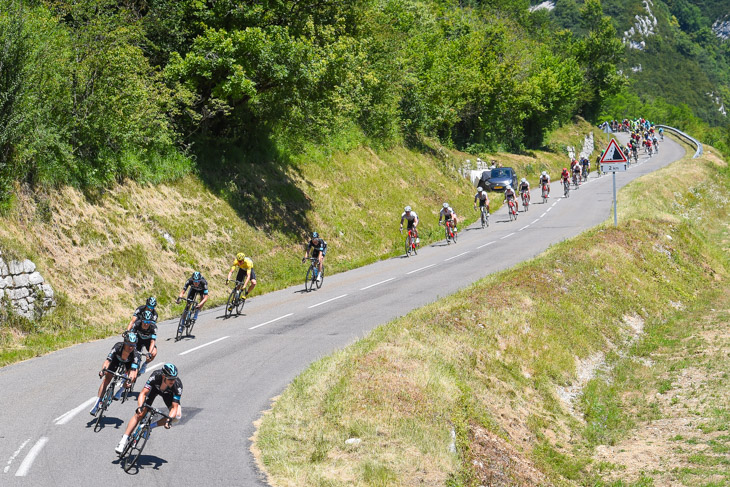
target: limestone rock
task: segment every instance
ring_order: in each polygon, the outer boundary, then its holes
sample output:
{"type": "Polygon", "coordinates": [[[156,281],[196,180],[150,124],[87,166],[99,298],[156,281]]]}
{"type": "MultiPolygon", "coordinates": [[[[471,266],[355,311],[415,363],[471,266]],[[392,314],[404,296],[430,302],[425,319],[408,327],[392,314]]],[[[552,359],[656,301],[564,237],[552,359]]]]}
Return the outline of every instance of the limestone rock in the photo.
{"type": "Polygon", "coordinates": [[[22,263],[24,272],[29,274],[35,272],[36,268],[35,264],[31,261],[27,259],[25,259],[22,263]]]}
{"type": "Polygon", "coordinates": [[[22,288],[17,288],[13,289],[13,288],[8,289],[8,294],[12,300],[17,301],[26,297],[31,294],[28,289],[24,287],[20,287],[22,288]]]}
{"type": "Polygon", "coordinates": [[[3,259],[1,257],[0,259],[0,276],[4,276],[8,274],[9,272],[7,265],[3,259]]]}
{"type": "Polygon", "coordinates": [[[52,299],[54,296],[54,292],[51,286],[51,285],[46,283],[46,284],[41,285],[40,287],[46,297],[52,299]]]}
{"type": "Polygon", "coordinates": [[[28,286],[30,282],[29,281],[29,276],[26,274],[20,274],[13,277],[13,281],[14,287],[19,288],[28,286]]]}
{"type": "Polygon", "coordinates": [[[20,261],[11,260],[8,264],[9,274],[12,275],[18,275],[23,273],[24,271],[23,265],[20,261]]]}
{"type": "Polygon", "coordinates": [[[3,277],[0,274],[0,289],[2,289],[8,287],[12,287],[13,283],[13,280],[11,276],[3,277]]]}
{"type": "Polygon", "coordinates": [[[32,285],[38,285],[43,284],[44,280],[40,273],[36,271],[29,275],[28,280],[29,278],[29,283],[32,285]]]}

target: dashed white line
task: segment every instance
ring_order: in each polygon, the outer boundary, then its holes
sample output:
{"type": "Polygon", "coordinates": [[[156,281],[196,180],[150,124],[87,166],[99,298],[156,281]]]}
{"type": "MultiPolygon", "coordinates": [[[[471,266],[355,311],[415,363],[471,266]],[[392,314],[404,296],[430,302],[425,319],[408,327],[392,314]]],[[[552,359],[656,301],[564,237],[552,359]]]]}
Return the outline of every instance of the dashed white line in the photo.
{"type": "Polygon", "coordinates": [[[25,446],[30,440],[30,438],[29,438],[23,442],[20,446],[13,454],[8,461],[6,466],[5,467],[3,472],[6,473],[8,472],[12,463],[22,450],[25,446]]]}
{"type": "Polygon", "coordinates": [[[253,330],[255,329],[269,324],[275,322],[293,315],[295,313],[290,313],[279,317],[260,324],[249,328],[249,330],[253,330]]]}
{"type": "Polygon", "coordinates": [[[411,275],[409,274],[415,273],[428,268],[435,266],[437,264],[432,264],[427,266],[411,271],[406,273],[406,275],[411,275]]]}
{"type": "Polygon", "coordinates": [[[483,248],[484,247],[495,243],[497,241],[492,241],[477,247],[477,249],[483,248]]]}
{"type": "Polygon", "coordinates": [[[521,231],[529,227],[532,224],[527,224],[529,225],[526,225],[518,230],[519,231],[521,231]]]}
{"type": "Polygon", "coordinates": [[[38,440],[30,450],[26,456],[18,469],[15,474],[15,476],[19,476],[21,477],[27,475],[34,461],[42,449],[48,441],[48,437],[43,437],[38,440]]]}
{"type": "Polygon", "coordinates": [[[338,296],[324,301],[308,307],[308,309],[314,308],[333,301],[347,296],[349,294],[344,294],[339,296],[338,296]]]}
{"type": "Polygon", "coordinates": [[[513,232],[500,238],[501,239],[505,239],[515,234],[515,232],[513,232]]]}
{"type": "Polygon", "coordinates": [[[546,213],[550,211],[552,211],[550,210],[554,207],[551,207],[547,209],[546,212],[546,213]]]}
{"type": "Polygon", "coordinates": [[[546,215],[547,211],[543,213],[539,218],[542,218],[546,215]]]}
{"type": "Polygon", "coordinates": [[[444,260],[446,262],[466,254],[470,252],[468,251],[462,253],[451,257],[444,260]]]}
{"type": "Polygon", "coordinates": [[[366,290],[373,287],[389,282],[395,279],[395,277],[393,277],[377,283],[369,285],[365,287],[360,289],[362,292],[362,290],[366,290]]]}
{"type": "Polygon", "coordinates": [[[67,423],[76,415],[92,404],[97,400],[97,397],[93,397],[86,401],[82,404],[58,417],[53,421],[57,425],[63,425],[67,423]]]}
{"type": "MultiPolygon", "coordinates": [[[[551,208],[555,206],[556,206],[556,204],[561,200],[556,200],[551,206],[551,208]]],[[[548,210],[549,212],[549,209],[548,210]]]]}
{"type": "Polygon", "coordinates": [[[187,354],[207,346],[223,340],[229,338],[229,336],[226,336],[222,337],[212,341],[193,348],[183,352],[179,353],[180,356],[187,354]]]}
{"type": "Polygon", "coordinates": [[[162,361],[161,362],[153,366],[149,367],[146,368],[146,372],[148,372],[155,369],[159,367],[162,367],[165,363],[166,362],[162,361]]]}

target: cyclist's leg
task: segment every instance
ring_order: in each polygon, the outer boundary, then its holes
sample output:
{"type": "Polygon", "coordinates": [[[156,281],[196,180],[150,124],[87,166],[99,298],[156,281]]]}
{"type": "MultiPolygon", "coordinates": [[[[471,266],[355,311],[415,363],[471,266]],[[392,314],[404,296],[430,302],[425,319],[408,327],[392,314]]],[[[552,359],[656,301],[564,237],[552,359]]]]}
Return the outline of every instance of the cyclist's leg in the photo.
{"type": "Polygon", "coordinates": [[[257,283],[256,276],[254,269],[253,268],[250,270],[249,283],[250,284],[248,288],[245,292],[246,296],[253,290],[257,283]]]}
{"type": "Polygon", "coordinates": [[[236,285],[238,290],[242,289],[242,284],[244,280],[246,275],[246,271],[243,269],[239,268],[236,278],[237,285],[236,283],[236,285]]]}
{"type": "Polygon", "coordinates": [[[323,267],[323,262],[326,250],[325,252],[324,250],[318,254],[318,269],[320,274],[322,273],[323,267]]]}
{"type": "MultiPolygon", "coordinates": [[[[193,289],[192,288],[188,296],[189,299],[194,299],[198,293],[199,294],[200,294],[201,301],[203,297],[203,293],[193,289]]],[[[195,305],[193,317],[193,321],[197,321],[197,320],[200,310],[199,306],[198,308],[199,303],[195,305]]]]}

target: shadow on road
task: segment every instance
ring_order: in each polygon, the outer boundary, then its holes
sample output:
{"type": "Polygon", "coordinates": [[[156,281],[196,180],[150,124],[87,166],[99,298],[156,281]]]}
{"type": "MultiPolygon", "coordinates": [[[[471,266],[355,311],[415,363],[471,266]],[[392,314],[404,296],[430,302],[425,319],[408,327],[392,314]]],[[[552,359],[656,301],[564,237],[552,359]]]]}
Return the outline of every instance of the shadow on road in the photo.
{"type": "MultiPolygon", "coordinates": [[[[162,465],[168,463],[168,461],[153,455],[141,454],[135,464],[127,473],[129,475],[137,475],[139,471],[150,467],[154,470],[159,470],[162,465]]],[[[111,463],[121,466],[121,459],[118,458],[111,463]]]]}
{"type": "MultiPolygon", "coordinates": [[[[107,425],[112,425],[115,429],[119,429],[124,422],[124,420],[114,417],[104,416],[101,420],[100,424],[101,426],[100,430],[105,429],[107,425]]],[[[94,428],[96,422],[96,418],[93,418],[91,421],[87,422],[86,428],[94,428]]]]}

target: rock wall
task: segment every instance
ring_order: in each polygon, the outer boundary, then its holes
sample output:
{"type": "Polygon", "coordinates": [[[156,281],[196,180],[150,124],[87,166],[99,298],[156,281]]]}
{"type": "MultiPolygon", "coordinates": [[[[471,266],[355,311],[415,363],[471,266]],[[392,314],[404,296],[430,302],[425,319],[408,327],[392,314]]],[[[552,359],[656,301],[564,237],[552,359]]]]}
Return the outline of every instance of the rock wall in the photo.
{"type": "Polygon", "coordinates": [[[0,306],[10,305],[15,313],[30,319],[37,319],[42,315],[51,311],[56,305],[53,289],[36,270],[35,264],[27,259],[22,261],[14,260],[5,261],[0,251],[0,306]]]}

